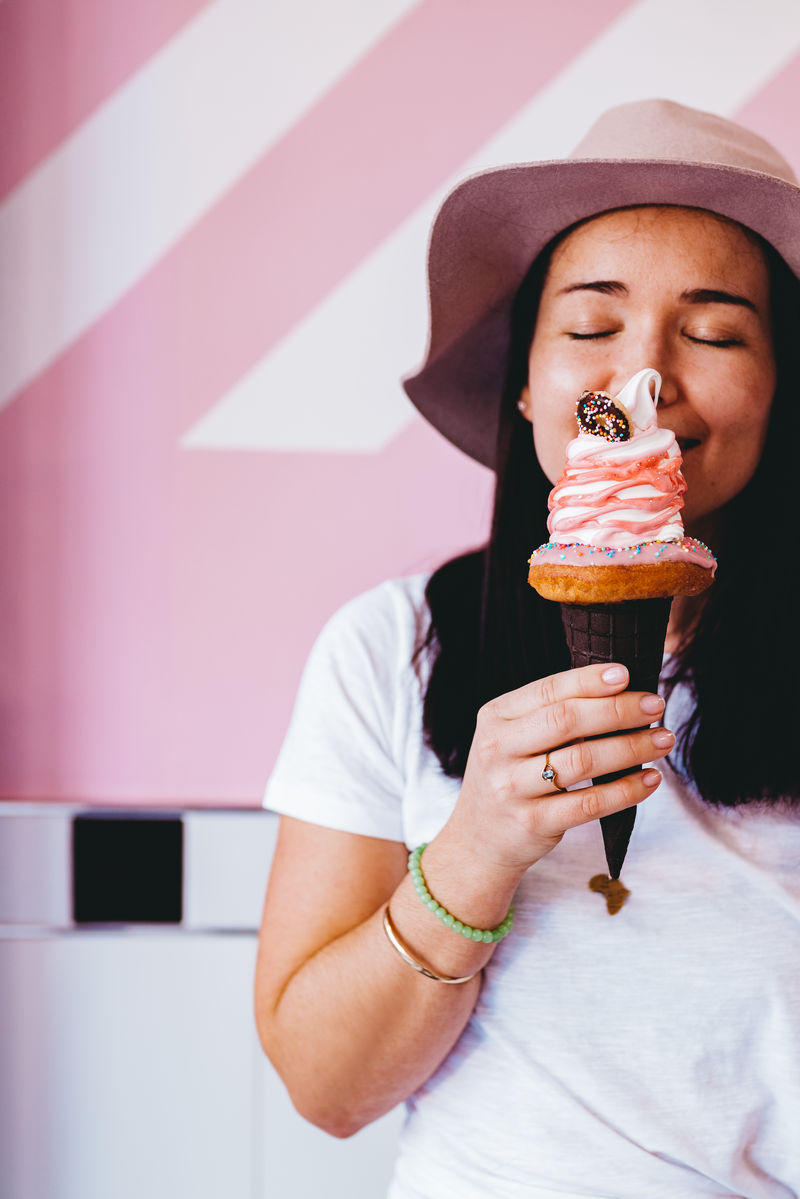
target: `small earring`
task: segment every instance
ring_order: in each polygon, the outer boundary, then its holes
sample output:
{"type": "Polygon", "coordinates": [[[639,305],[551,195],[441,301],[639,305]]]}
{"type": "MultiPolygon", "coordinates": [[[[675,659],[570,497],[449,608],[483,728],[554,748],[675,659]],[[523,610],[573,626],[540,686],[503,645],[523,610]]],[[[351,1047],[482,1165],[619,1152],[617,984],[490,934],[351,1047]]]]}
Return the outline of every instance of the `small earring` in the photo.
{"type": "Polygon", "coordinates": [[[524,399],[520,398],[517,403],[517,406],[521,413],[526,414],[527,412],[527,403],[524,399]]]}

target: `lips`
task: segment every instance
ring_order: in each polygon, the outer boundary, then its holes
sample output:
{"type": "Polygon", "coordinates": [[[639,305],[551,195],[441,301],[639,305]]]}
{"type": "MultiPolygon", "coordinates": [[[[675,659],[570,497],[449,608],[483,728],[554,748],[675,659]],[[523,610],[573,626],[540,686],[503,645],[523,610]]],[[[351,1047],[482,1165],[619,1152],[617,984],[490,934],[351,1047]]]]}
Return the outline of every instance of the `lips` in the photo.
{"type": "Polygon", "coordinates": [[[680,450],[683,455],[700,444],[700,438],[682,437],[677,436],[676,440],[680,450]]]}

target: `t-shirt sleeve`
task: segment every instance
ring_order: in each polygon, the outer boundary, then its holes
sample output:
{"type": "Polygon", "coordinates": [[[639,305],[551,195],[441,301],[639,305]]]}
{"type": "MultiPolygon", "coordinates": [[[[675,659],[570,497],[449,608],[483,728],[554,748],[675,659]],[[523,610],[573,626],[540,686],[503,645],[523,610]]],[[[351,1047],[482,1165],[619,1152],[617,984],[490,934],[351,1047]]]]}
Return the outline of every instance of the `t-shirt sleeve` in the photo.
{"type": "Polygon", "coordinates": [[[399,841],[403,840],[402,805],[404,786],[404,749],[410,721],[420,719],[419,683],[412,664],[419,617],[408,595],[394,584],[385,584],[348,603],[328,622],[314,645],[303,674],[290,725],[264,797],[265,808],[334,829],[399,841]]]}

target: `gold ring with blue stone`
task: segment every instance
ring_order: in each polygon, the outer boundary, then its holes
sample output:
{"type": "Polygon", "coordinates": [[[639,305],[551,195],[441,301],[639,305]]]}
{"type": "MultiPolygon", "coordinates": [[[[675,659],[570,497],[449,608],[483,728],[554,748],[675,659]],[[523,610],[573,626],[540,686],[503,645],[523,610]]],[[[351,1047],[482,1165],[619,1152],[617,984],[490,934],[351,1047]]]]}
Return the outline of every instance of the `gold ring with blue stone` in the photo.
{"type": "Polygon", "coordinates": [[[556,773],[549,760],[549,750],[545,755],[545,764],[541,776],[543,780],[551,784],[556,790],[561,792],[566,791],[566,788],[560,786],[556,780],[556,773]]]}

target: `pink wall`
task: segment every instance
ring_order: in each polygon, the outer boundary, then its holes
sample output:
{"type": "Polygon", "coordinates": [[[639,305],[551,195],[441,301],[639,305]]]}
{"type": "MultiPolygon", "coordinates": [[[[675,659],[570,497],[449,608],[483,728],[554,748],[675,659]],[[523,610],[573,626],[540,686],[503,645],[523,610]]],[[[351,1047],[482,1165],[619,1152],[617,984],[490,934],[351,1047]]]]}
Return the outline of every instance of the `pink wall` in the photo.
{"type": "Polygon", "coordinates": [[[0,796],[105,803],[257,804],[287,722],[303,659],[320,624],[343,600],[389,575],[424,570],[485,534],[491,478],[432,433],[407,405],[397,379],[423,355],[425,235],[435,205],[455,177],[491,162],[564,155],[605,103],[658,93],[734,116],[773,139],[800,169],[800,138],[794,118],[800,89],[800,31],[795,0],[765,0],[737,17],[716,0],[706,0],[693,56],[679,22],[687,0],[582,0],[553,10],[549,0],[342,0],[338,5],[254,5],[246,0],[163,0],[130,6],[118,0],[72,0],[53,9],[38,0],[5,0],[0,7],[0,111],[4,124],[0,170],[0,451],[2,563],[0,796]],[[716,48],[703,53],[703,20],[716,48]]]}

